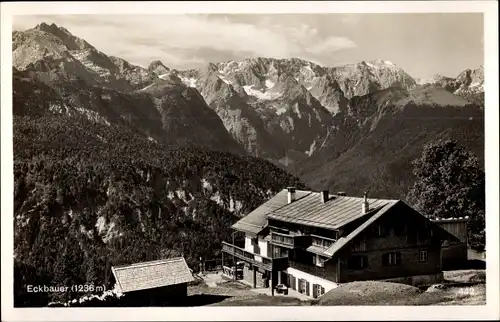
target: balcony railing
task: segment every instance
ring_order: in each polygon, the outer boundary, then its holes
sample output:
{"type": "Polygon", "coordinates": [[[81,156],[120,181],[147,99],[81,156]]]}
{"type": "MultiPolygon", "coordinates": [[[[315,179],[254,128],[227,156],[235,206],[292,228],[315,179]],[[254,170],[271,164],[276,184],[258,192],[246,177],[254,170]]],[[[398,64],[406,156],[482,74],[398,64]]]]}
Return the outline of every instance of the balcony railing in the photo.
{"type": "Polygon", "coordinates": [[[324,267],[319,267],[312,263],[307,264],[290,260],[289,263],[289,267],[302,271],[328,280],[335,281],[336,271],[331,269],[331,268],[328,269],[324,267]]]}
{"type": "Polygon", "coordinates": [[[222,246],[222,251],[234,256],[255,266],[268,270],[285,270],[288,266],[288,257],[276,258],[272,259],[261,255],[249,252],[244,249],[228,243],[223,241],[222,246]]]}
{"type": "Polygon", "coordinates": [[[308,247],[311,243],[311,236],[307,235],[292,236],[290,235],[280,233],[272,232],[271,233],[271,243],[275,245],[287,248],[291,248],[308,247]]]}

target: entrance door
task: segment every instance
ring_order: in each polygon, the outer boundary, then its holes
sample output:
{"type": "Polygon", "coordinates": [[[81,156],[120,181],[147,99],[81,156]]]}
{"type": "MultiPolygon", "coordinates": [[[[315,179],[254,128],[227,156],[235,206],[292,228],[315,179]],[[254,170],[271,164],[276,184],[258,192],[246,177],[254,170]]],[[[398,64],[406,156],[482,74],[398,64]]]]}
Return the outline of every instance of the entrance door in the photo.
{"type": "Polygon", "coordinates": [[[288,287],[290,287],[289,282],[288,274],[285,272],[280,272],[281,277],[280,275],[281,280],[280,278],[280,283],[284,284],[288,287]]]}
{"type": "Polygon", "coordinates": [[[290,287],[294,290],[296,290],[296,279],[293,275],[289,274],[288,277],[289,283],[289,287],[290,287]]]}

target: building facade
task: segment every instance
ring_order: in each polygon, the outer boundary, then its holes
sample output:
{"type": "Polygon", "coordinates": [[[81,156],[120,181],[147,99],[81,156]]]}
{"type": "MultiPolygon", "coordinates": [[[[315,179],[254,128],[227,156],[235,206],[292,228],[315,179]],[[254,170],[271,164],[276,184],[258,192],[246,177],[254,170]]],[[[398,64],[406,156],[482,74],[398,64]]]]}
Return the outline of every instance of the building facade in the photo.
{"type": "Polygon", "coordinates": [[[457,237],[432,222],[402,201],[398,200],[372,199],[346,196],[342,193],[332,195],[327,192],[299,191],[289,188],[282,191],[232,226],[235,230],[245,234],[245,246],[239,247],[230,243],[223,243],[223,252],[245,262],[244,279],[252,283],[254,287],[273,287],[278,284],[285,284],[296,291],[315,298],[334,288],[340,283],[363,280],[385,280],[398,281],[415,285],[436,283],[442,279],[442,242],[454,243],[459,241],[457,237]]]}

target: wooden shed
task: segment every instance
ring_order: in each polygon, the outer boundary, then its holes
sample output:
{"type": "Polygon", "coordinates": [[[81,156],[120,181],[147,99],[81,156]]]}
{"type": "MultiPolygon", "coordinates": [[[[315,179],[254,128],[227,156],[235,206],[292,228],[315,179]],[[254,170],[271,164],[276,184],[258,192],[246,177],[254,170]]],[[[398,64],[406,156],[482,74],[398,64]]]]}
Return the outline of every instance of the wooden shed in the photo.
{"type": "Polygon", "coordinates": [[[112,267],[112,272],[116,281],[116,287],[125,295],[126,303],[140,305],[159,305],[179,302],[187,297],[187,283],[194,280],[192,273],[183,257],[173,258],[127,265],[112,267]]]}

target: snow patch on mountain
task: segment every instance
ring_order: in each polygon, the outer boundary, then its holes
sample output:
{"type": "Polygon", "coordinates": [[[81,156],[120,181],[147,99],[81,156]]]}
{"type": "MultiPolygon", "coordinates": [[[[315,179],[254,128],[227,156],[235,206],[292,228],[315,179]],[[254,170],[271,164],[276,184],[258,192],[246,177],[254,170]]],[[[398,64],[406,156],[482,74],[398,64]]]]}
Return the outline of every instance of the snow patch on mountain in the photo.
{"type": "Polygon", "coordinates": [[[255,89],[253,85],[246,85],[242,87],[247,94],[247,95],[256,97],[257,99],[264,100],[273,100],[278,98],[283,95],[281,92],[275,92],[263,90],[255,89]]]}
{"type": "Polygon", "coordinates": [[[302,117],[302,113],[300,112],[298,104],[297,103],[293,105],[292,110],[297,116],[300,120],[302,117]]]}
{"type": "Polygon", "coordinates": [[[101,66],[96,65],[93,61],[88,58],[92,53],[92,49],[82,51],[76,50],[70,51],[71,55],[79,61],[87,68],[93,71],[105,79],[108,79],[112,76],[110,70],[101,66]]]}
{"type": "Polygon", "coordinates": [[[276,114],[279,115],[280,115],[286,112],[287,110],[288,109],[284,107],[280,107],[282,108],[278,108],[276,111],[276,114]]]}
{"type": "Polygon", "coordinates": [[[385,67],[385,68],[390,67],[396,67],[396,66],[393,62],[385,60],[378,59],[373,61],[365,62],[367,66],[371,67],[372,68],[377,69],[385,67]]]}
{"type": "Polygon", "coordinates": [[[155,85],[154,83],[152,84],[151,84],[141,89],[140,91],[143,91],[148,89],[155,85]]]}
{"type": "Polygon", "coordinates": [[[229,80],[225,74],[219,73],[218,76],[223,82],[229,85],[230,85],[234,84],[229,80]]]}
{"type": "Polygon", "coordinates": [[[306,155],[311,156],[314,152],[316,148],[316,140],[314,140],[310,146],[308,151],[305,152],[306,155]]]}
{"type": "Polygon", "coordinates": [[[181,80],[186,86],[196,88],[197,80],[197,79],[193,77],[189,77],[179,76],[179,77],[181,80]]]}

